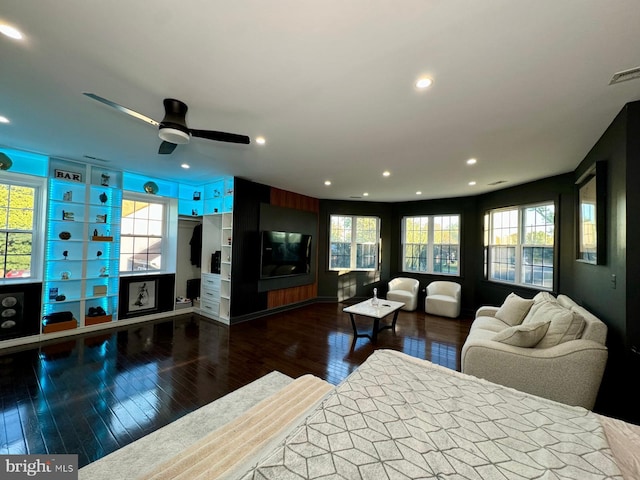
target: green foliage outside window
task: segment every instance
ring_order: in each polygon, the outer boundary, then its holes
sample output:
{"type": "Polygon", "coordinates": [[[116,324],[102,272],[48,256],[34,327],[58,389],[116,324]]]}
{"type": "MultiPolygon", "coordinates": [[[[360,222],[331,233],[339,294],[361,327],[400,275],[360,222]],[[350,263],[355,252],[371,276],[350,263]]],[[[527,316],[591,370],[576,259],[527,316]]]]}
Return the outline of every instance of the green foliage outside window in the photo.
{"type": "Polygon", "coordinates": [[[17,185],[0,184],[0,277],[4,278],[17,277],[30,277],[34,221],[35,188],[17,185]]]}

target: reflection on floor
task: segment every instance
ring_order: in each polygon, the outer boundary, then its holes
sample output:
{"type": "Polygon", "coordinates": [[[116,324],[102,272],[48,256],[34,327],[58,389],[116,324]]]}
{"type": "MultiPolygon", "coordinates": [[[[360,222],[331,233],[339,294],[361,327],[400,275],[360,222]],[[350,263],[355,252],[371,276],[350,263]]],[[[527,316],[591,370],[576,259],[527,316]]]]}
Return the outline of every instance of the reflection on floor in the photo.
{"type": "MultiPolygon", "coordinates": [[[[309,372],[336,385],[356,368],[377,348],[390,348],[458,370],[461,347],[468,333],[471,320],[444,319],[417,312],[400,312],[395,334],[390,329],[381,333],[375,346],[365,337],[353,342],[353,333],[348,315],[342,312],[343,304],[316,304],[229,327],[192,315],[184,315],[89,336],[81,336],[22,349],[0,352],[0,454],[75,453],[79,455],[79,466],[85,465],[274,370],[296,377],[309,372]]],[[[359,317],[358,328],[370,329],[370,321],[359,317]]]]}

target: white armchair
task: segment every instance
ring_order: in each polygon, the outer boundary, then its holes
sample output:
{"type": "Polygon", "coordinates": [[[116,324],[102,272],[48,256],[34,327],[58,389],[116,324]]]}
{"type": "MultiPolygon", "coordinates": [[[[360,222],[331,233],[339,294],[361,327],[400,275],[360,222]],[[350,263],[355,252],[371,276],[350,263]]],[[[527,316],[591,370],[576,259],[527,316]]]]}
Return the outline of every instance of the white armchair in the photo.
{"type": "Polygon", "coordinates": [[[406,305],[402,306],[402,310],[413,311],[417,308],[419,281],[416,279],[404,277],[397,277],[389,282],[388,287],[387,300],[402,302],[406,305]]]}
{"type": "Polygon", "coordinates": [[[427,293],[425,301],[425,312],[434,315],[456,318],[460,315],[461,305],[461,287],[458,283],[446,281],[433,281],[427,287],[427,293]]]}

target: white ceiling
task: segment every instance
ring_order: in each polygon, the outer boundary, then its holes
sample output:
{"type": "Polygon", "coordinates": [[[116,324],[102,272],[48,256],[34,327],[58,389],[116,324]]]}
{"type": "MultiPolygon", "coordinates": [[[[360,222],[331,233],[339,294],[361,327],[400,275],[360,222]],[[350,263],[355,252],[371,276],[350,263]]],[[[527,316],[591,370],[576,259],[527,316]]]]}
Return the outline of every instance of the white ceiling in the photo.
{"type": "Polygon", "coordinates": [[[170,1],[2,0],[0,19],[21,29],[26,37],[21,43],[0,35],[0,113],[12,121],[0,127],[0,145],[81,161],[85,155],[107,160],[116,168],[197,185],[222,175],[233,175],[318,198],[345,199],[368,192],[367,201],[395,201],[472,195],[574,170],[626,102],[640,99],[640,79],[608,86],[613,73],[640,65],[640,2],[636,0],[385,0],[329,0],[312,2],[297,0],[170,1]],[[164,97],[179,98],[189,106],[187,121],[190,128],[218,130],[249,135],[252,145],[229,144],[194,138],[170,155],[156,154],[160,141],[153,127],[83,96],[89,91],[161,121],[164,97]],[[414,81],[422,75],[431,75],[435,84],[426,91],[416,91],[414,81]],[[267,137],[263,147],[253,141],[258,134],[267,137]],[[475,167],[464,164],[470,156],[479,159],[475,167]],[[179,167],[184,161],[192,165],[189,171],[179,167]],[[499,180],[507,181],[497,187],[488,185],[499,180]]]}

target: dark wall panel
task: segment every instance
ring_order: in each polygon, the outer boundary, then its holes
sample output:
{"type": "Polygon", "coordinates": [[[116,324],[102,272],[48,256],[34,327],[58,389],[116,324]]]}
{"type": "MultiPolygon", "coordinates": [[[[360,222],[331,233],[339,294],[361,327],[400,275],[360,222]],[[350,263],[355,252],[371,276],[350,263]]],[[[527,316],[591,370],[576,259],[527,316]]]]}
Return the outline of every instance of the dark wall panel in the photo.
{"type": "Polygon", "coordinates": [[[0,328],[0,340],[39,334],[41,322],[41,309],[42,287],[42,283],[18,283],[10,284],[0,285],[0,311],[2,314],[0,321],[2,328],[0,328]]]}
{"type": "MultiPolygon", "coordinates": [[[[628,318],[637,316],[637,311],[627,311],[629,303],[637,302],[638,290],[629,287],[638,286],[637,266],[638,254],[635,247],[640,239],[634,213],[639,205],[637,187],[634,183],[638,176],[637,158],[630,157],[637,150],[638,101],[631,109],[629,104],[619,113],[576,170],[575,179],[579,178],[598,161],[607,161],[606,228],[606,264],[594,265],[573,261],[571,271],[572,285],[564,291],[604,321],[608,327],[607,345],[609,349],[609,358],[596,408],[617,416],[628,418],[633,415],[640,419],[634,400],[633,383],[628,381],[633,365],[633,360],[628,352],[629,339],[627,331],[628,318]],[[636,131],[629,128],[636,124],[636,131]],[[614,274],[616,283],[611,282],[614,274]]],[[[636,362],[635,373],[637,377],[638,366],[636,362]]]]}
{"type": "MultiPolygon", "coordinates": [[[[626,219],[618,214],[615,218],[615,223],[611,226],[620,232],[626,230],[627,242],[625,247],[627,269],[625,277],[626,285],[627,346],[632,352],[635,363],[640,361],[640,301],[640,248],[637,248],[640,243],[640,223],[637,219],[640,206],[640,189],[638,185],[640,178],[640,101],[628,105],[627,145],[626,186],[626,219]]],[[[623,246],[619,244],[619,248],[623,246]]]]}
{"type": "Polygon", "coordinates": [[[232,246],[233,267],[231,301],[231,318],[258,312],[267,309],[267,292],[258,292],[258,286],[260,263],[260,239],[259,235],[260,223],[260,204],[269,202],[271,187],[235,177],[234,183],[233,248],[232,246]]]}
{"type": "Polygon", "coordinates": [[[119,282],[119,305],[118,318],[129,318],[161,312],[173,311],[175,299],[174,297],[175,287],[175,274],[161,274],[159,275],[140,275],[120,277],[119,282]],[[131,283],[139,283],[141,282],[156,282],[155,287],[155,297],[149,305],[149,309],[130,310],[129,303],[131,300],[130,295],[136,293],[130,290],[131,283]]]}

